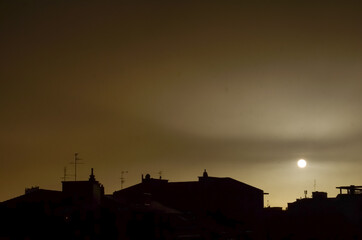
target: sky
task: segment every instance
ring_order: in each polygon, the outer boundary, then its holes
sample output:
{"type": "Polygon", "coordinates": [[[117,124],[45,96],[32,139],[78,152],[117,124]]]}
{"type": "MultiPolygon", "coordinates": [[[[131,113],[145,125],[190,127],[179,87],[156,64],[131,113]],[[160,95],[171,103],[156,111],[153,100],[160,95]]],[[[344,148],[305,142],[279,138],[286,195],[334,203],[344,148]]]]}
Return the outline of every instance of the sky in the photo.
{"type": "Polygon", "coordinates": [[[362,3],[358,1],[226,1],[170,0],[166,1],[132,0],[110,1],[12,1],[0,0],[0,202],[21,195],[26,187],[37,186],[46,189],[60,190],[64,166],[70,176],[74,174],[74,152],[78,153],[82,163],[78,165],[77,178],[87,180],[91,167],[108,194],[120,189],[121,172],[126,170],[124,188],[139,183],[143,174],[150,173],[152,178],[161,176],[170,181],[196,181],[205,168],[210,176],[233,178],[261,189],[270,194],[265,199],[265,205],[286,207],[287,203],[304,196],[304,191],[326,191],[331,198],[337,195],[337,186],[362,184],[362,67],[362,3]],[[308,165],[303,169],[296,167],[299,158],[304,158],[308,165]]]}

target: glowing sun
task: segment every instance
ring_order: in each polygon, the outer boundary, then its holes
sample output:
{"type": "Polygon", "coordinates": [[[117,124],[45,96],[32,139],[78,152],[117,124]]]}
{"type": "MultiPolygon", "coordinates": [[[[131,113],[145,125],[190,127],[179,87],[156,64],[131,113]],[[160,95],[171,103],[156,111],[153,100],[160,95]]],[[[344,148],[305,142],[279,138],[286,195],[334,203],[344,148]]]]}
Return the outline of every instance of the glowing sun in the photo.
{"type": "Polygon", "coordinates": [[[299,168],[305,168],[307,164],[307,162],[303,159],[299,159],[301,160],[298,160],[297,164],[299,168]]]}

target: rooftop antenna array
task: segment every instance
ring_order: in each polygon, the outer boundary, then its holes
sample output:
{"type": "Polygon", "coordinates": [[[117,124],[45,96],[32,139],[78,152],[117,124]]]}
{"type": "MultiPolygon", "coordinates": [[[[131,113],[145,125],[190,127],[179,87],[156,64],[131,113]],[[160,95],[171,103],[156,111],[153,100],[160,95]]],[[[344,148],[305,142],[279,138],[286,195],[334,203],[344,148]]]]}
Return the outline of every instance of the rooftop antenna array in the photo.
{"type": "Polygon", "coordinates": [[[74,180],[77,181],[77,165],[80,164],[84,164],[77,161],[82,160],[82,159],[77,156],[80,154],[76,153],[74,155],[74,162],[70,162],[70,164],[74,164],[74,169],[75,171],[74,176],[74,180]]]}
{"type": "Polygon", "coordinates": [[[120,176],[121,184],[121,191],[123,189],[123,185],[125,181],[124,173],[125,174],[129,172],[127,171],[121,171],[121,178],[120,176]]]}

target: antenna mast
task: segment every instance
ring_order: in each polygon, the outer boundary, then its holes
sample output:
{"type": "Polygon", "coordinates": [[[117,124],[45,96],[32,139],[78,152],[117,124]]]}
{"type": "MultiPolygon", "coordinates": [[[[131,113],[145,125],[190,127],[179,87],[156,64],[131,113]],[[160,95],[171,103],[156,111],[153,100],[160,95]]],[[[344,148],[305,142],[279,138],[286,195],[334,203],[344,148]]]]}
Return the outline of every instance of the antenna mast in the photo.
{"type": "Polygon", "coordinates": [[[160,171],[158,172],[159,176],[159,179],[162,179],[162,171],[160,171]]]}
{"type": "Polygon", "coordinates": [[[62,181],[66,181],[68,176],[69,176],[67,173],[67,169],[68,168],[64,167],[64,174],[62,178],[60,178],[64,180],[62,181]]]}
{"type": "Polygon", "coordinates": [[[71,162],[71,164],[74,164],[74,169],[75,171],[74,176],[74,180],[77,181],[77,165],[80,164],[84,164],[82,163],[77,162],[80,160],[82,160],[82,159],[78,157],[78,153],[75,153],[74,156],[74,162],[71,162]]]}
{"type": "Polygon", "coordinates": [[[121,183],[121,191],[123,189],[123,185],[125,181],[125,179],[124,174],[129,172],[127,171],[121,171],[121,179],[120,177],[121,183]]]}

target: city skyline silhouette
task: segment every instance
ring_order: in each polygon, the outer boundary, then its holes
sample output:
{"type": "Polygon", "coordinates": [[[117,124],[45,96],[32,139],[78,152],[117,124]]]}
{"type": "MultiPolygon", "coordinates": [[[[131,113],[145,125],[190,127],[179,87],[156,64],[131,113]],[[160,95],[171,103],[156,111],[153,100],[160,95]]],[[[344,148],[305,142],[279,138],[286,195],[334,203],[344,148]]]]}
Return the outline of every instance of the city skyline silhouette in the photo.
{"type": "Polygon", "coordinates": [[[362,186],[351,185],[337,187],[340,191],[337,197],[329,197],[326,192],[314,191],[311,197],[304,197],[288,204],[288,208],[284,210],[280,207],[264,207],[264,196],[269,194],[262,190],[231,178],[210,176],[205,168],[198,181],[171,182],[161,176],[153,179],[150,174],[142,175],[138,184],[116,191],[112,194],[105,194],[105,188],[96,178],[92,167],[88,180],[78,180],[62,181],[62,191],[56,191],[34,187],[25,189],[25,194],[0,203],[0,213],[2,217],[0,221],[0,238],[5,239],[127,239],[203,239],[208,240],[219,239],[316,239],[325,239],[338,238],[355,240],[362,238],[362,186]]]}

